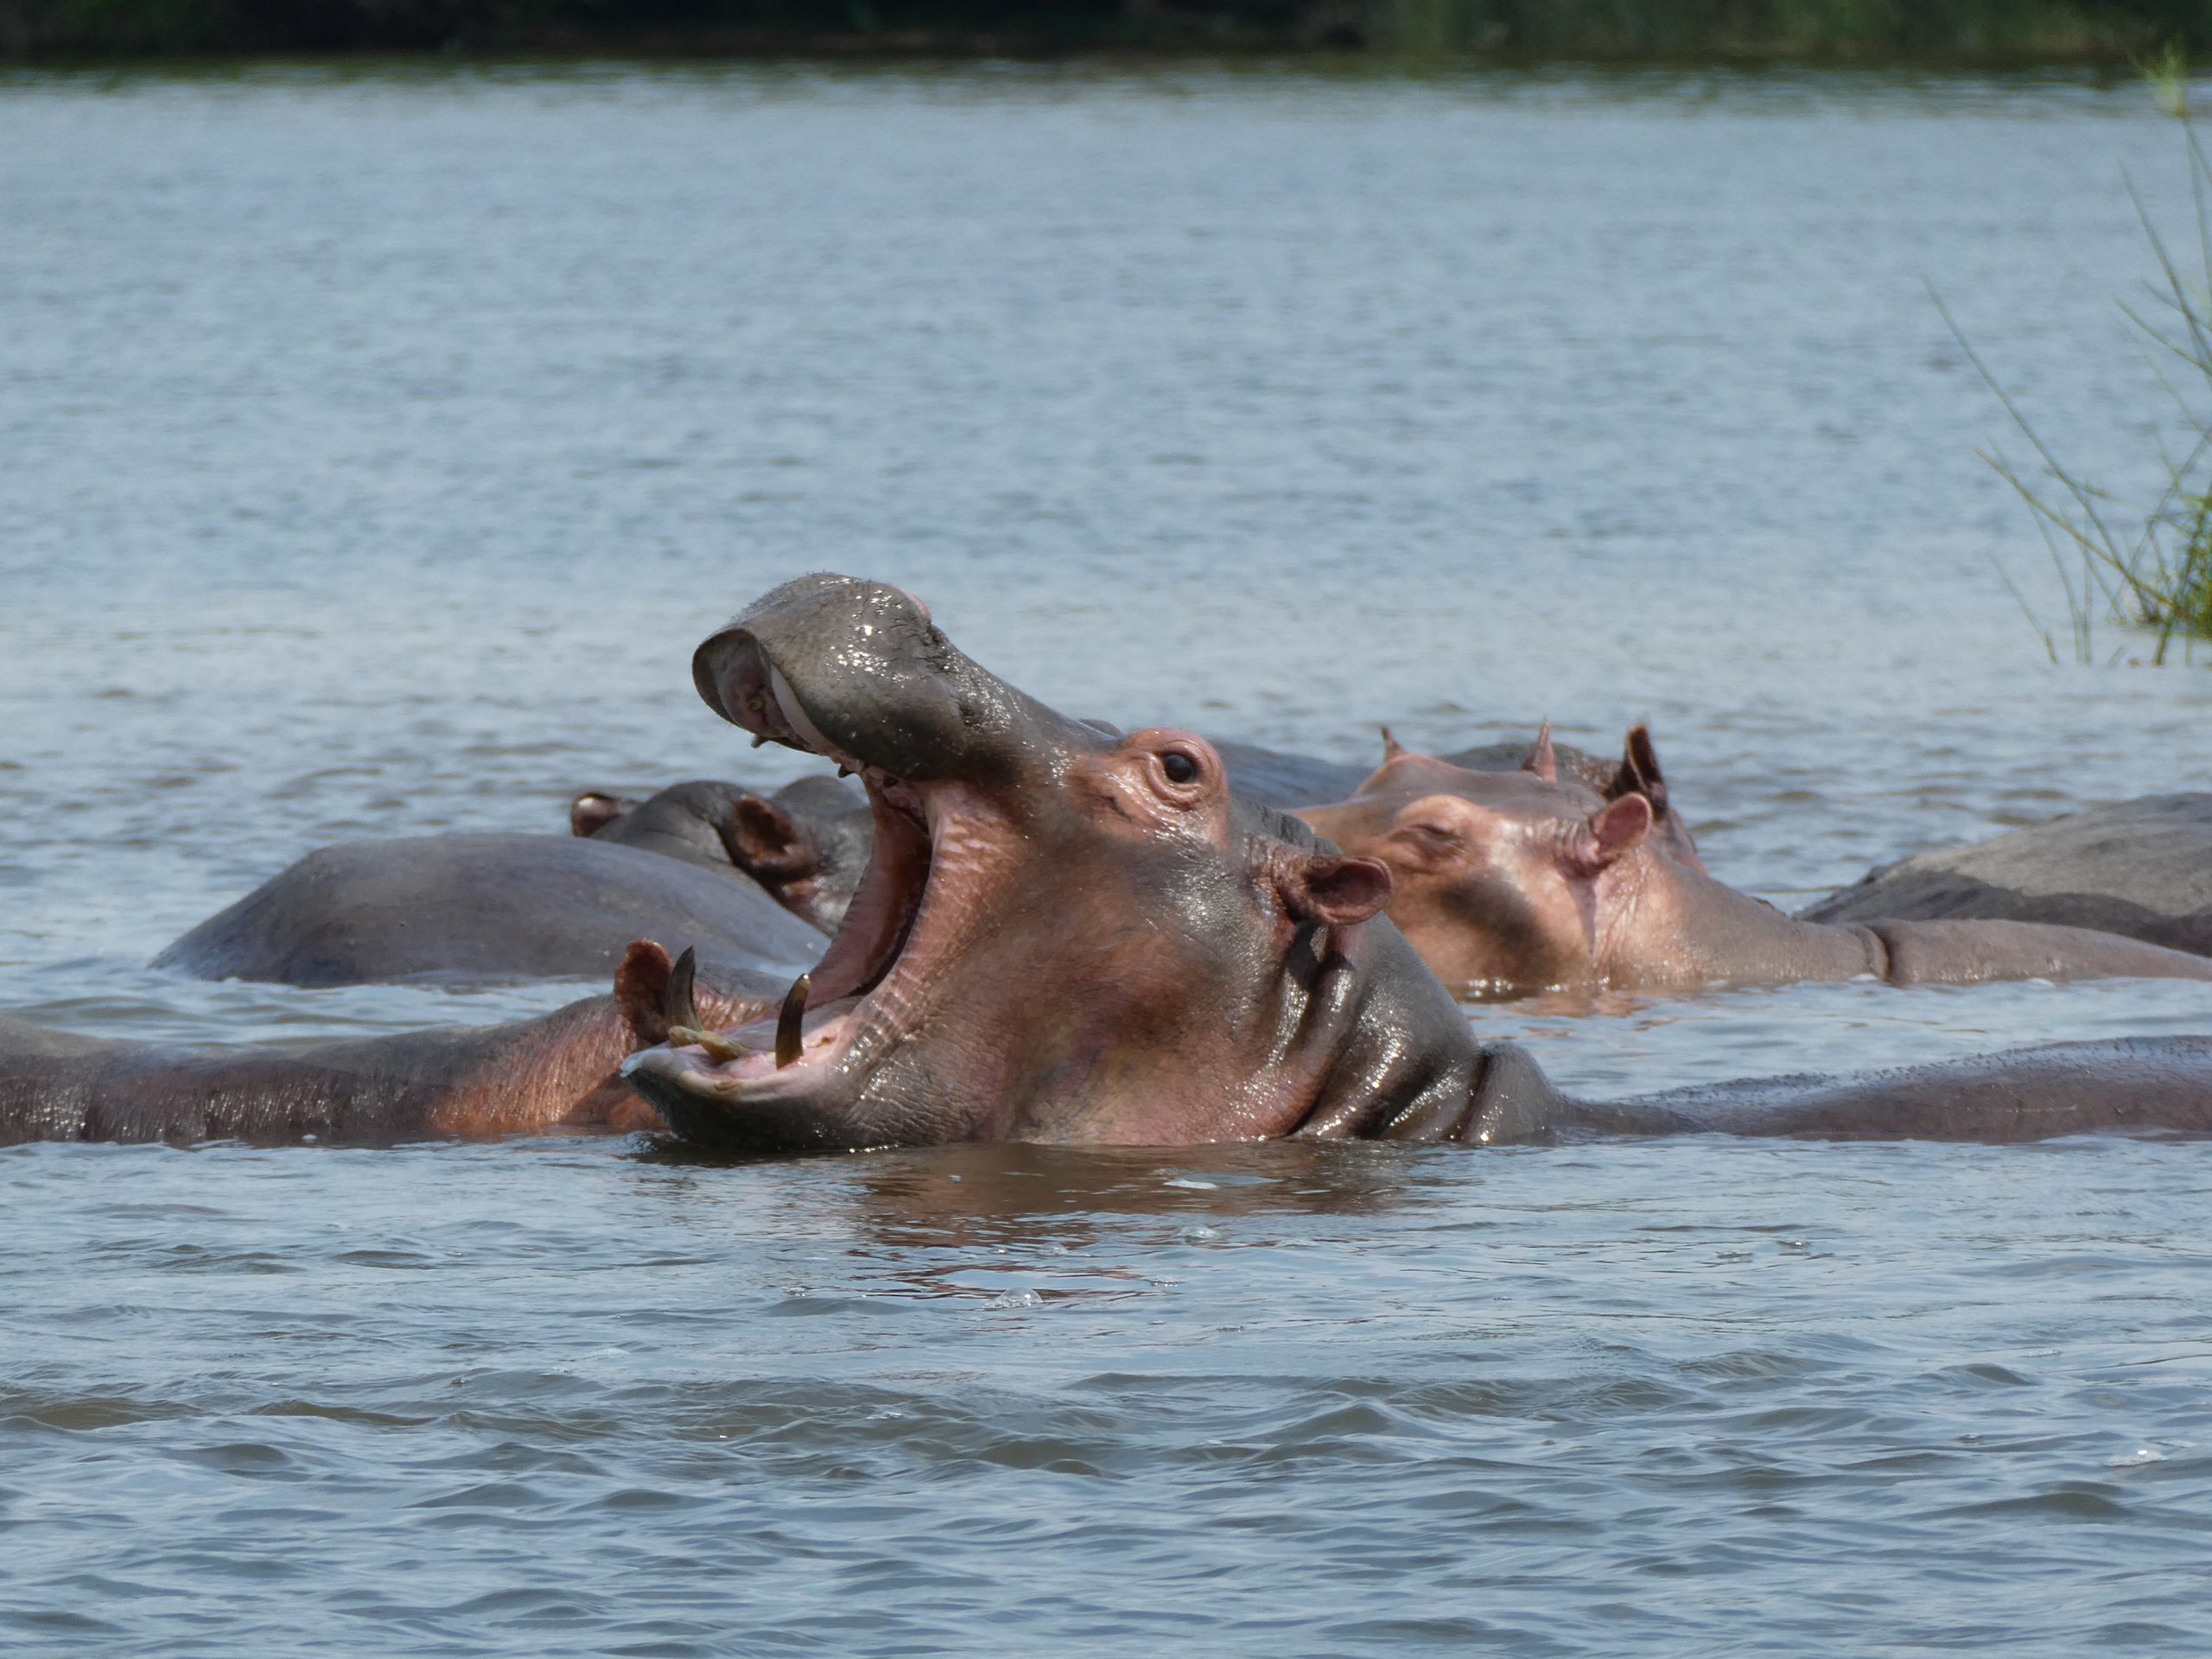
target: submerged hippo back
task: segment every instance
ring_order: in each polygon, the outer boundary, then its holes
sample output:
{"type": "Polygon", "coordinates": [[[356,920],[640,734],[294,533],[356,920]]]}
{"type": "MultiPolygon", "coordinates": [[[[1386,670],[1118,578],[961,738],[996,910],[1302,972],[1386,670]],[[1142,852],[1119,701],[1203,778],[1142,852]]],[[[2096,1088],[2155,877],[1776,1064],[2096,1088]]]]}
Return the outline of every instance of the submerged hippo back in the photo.
{"type": "Polygon", "coordinates": [[[1801,912],[1805,919],[1824,921],[1981,919],[2050,923],[2115,933],[2201,955],[2212,955],[2212,792],[2149,797],[2085,811],[1966,846],[1923,854],[1880,868],[1801,912]]]}
{"type": "Polygon", "coordinates": [[[609,976],[632,939],[655,937],[696,947],[701,968],[722,982],[742,985],[764,974],[788,978],[819,957],[824,938],[741,874],[591,840],[543,836],[480,834],[343,843],[317,850],[168,947],[154,963],[202,976],[328,986],[435,976],[482,978],[609,976]]]}

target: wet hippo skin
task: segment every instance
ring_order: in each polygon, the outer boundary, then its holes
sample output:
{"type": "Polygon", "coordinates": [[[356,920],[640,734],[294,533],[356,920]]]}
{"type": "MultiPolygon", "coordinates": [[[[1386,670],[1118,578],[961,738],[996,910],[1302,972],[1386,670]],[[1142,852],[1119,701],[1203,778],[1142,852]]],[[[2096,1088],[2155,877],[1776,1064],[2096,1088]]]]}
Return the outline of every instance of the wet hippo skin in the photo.
{"type": "Polygon", "coordinates": [[[400,1138],[632,1122],[608,1081],[612,1063],[675,1134],[699,1146],[755,1154],[990,1141],[1149,1147],[1276,1138],[1503,1144],[1594,1135],[1687,1134],[2008,1140],[2098,1131],[2212,1132],[2212,1039],[2183,1038],[2063,1045],[1890,1073],[1743,1082],[1603,1103],[1560,1093],[1519,1049],[1478,1044],[1454,1002],[1382,912],[1392,893],[1387,866],[1341,853],[1294,818],[1234,795],[1211,745],[1176,728],[1115,736],[1056,714],[965,658],[903,591],[849,578],[816,575],[775,590],[700,647],[694,677],[711,708],[753,733],[840,760],[861,774],[875,819],[873,857],[844,923],[814,970],[780,1000],[714,997],[656,947],[633,944],[616,976],[616,995],[505,1027],[197,1055],[0,1025],[0,1128],[8,1138],[400,1138]]]}
{"type": "MultiPolygon", "coordinates": [[[[631,844],[675,851],[708,861],[732,861],[802,917],[829,931],[838,925],[866,866],[873,830],[869,810],[832,779],[804,779],[767,798],[747,793],[735,785],[701,782],[676,786],[642,804],[592,791],[578,797],[572,816],[579,834],[617,835],[631,844]],[[664,827],[670,817],[679,825],[675,836],[664,827]]],[[[1680,861],[1704,868],[1687,826],[1672,809],[1644,727],[1630,732],[1623,760],[1615,763],[1541,737],[1536,747],[1505,742],[1472,747],[1446,758],[1455,766],[1488,774],[1522,772],[1539,760],[1608,798],[1637,789],[1654,802],[1660,842],[1680,861]]],[[[1232,792],[1260,804],[1293,808],[1343,799],[1368,775],[1357,766],[1239,742],[1214,741],[1232,792]]],[[[1118,728],[1100,721],[1084,721],[1103,734],[1118,736],[1118,728]]]]}
{"type": "Polygon", "coordinates": [[[641,801],[597,790],[577,794],[569,808],[572,833],[607,844],[622,845],[749,877],[792,912],[824,931],[835,929],[867,862],[871,817],[859,791],[829,776],[805,777],[766,795],[726,781],[696,780],[671,786],[641,801]]]}
{"type": "Polygon", "coordinates": [[[1856,883],[1802,910],[1802,918],[1831,923],[1975,918],[2069,925],[2121,934],[2174,949],[2212,957],[2212,792],[2156,795],[2085,810],[1968,845],[1922,854],[1873,870],[1856,883]]]}
{"type": "MultiPolygon", "coordinates": [[[[38,1140],[193,1142],[230,1139],[260,1144],[381,1145],[432,1138],[563,1131],[660,1129],[661,1119],[620,1080],[616,1069],[626,1054],[669,1034],[663,1007],[672,965],[659,947],[641,942],[630,946],[615,974],[615,994],[588,997],[535,1020],[291,1046],[202,1049],[76,1035],[0,1017],[0,1145],[38,1140]]],[[[749,1019],[773,1004],[702,988],[689,995],[718,1020],[749,1019]]]]}
{"type": "Polygon", "coordinates": [[[1546,766],[1520,774],[1472,772],[1440,759],[1396,751],[1345,801],[1299,813],[1350,854],[1380,859],[1394,874],[1390,913],[1430,966],[1450,984],[1495,995],[1565,988],[1656,990],[1873,976],[1895,985],[2116,976],[2212,979],[2212,961],[2088,928],[2006,920],[1877,920],[1830,924],[1794,918],[1683,862],[1655,830],[1663,803],[1635,788],[1611,798],[1546,766]]]}
{"type": "MultiPolygon", "coordinates": [[[[1055,714],[961,655],[907,594],[849,578],[818,575],[777,589],[700,647],[694,677],[709,705],[751,733],[834,759],[861,774],[876,815],[876,857],[801,1010],[690,1044],[678,1037],[632,1056],[624,1071],[683,1136],[702,1144],[755,1152],[992,1140],[1149,1145],[1279,1136],[1503,1142],[1573,1134],[1725,1133],[2008,1139],[2121,1127],[2203,1131],[2212,1117],[2212,1043],[2196,1039],[2068,1046],[1866,1078],[1782,1079],[1605,1104],[1560,1095],[1519,1050],[1478,1046],[1456,1007],[1381,911],[1390,893],[1386,866],[1332,852],[1296,821],[1235,794],[1214,746],[1173,728],[1119,736],[1055,714]]],[[[1649,828],[1652,802],[1634,791],[1599,806],[1649,828]]]]}
{"type": "Polygon", "coordinates": [[[486,979],[610,976],[628,942],[642,936],[679,936],[694,945],[712,978],[730,985],[762,972],[785,980],[821,954],[825,937],[743,875],[619,845],[555,836],[456,834],[416,838],[343,843],[315,851],[164,949],[154,964],[204,976],[327,987],[436,976],[486,979]]]}

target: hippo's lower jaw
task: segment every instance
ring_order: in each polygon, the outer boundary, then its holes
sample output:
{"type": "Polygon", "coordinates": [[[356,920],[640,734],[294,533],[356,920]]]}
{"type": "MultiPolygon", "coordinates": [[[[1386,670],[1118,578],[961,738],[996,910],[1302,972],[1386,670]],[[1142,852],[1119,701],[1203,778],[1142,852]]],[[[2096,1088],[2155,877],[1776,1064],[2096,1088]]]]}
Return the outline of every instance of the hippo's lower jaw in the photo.
{"type": "Polygon", "coordinates": [[[718,1062],[703,1045],[672,1043],[633,1054],[622,1070],[626,1081],[661,1110],[678,1135],[699,1144],[745,1150],[862,1147],[900,1141],[897,1124],[869,1122],[865,1101],[869,1077],[908,1037],[925,1001],[920,994],[930,964],[972,924],[964,896],[1005,826],[988,802],[954,781],[914,785],[837,747],[816,730],[776,672],[768,699],[740,723],[791,747],[808,748],[857,773],[866,789],[874,817],[872,855],[846,915],[810,977],[793,1056],[775,1016],[720,1033],[722,1043],[742,1052],[718,1062]]]}

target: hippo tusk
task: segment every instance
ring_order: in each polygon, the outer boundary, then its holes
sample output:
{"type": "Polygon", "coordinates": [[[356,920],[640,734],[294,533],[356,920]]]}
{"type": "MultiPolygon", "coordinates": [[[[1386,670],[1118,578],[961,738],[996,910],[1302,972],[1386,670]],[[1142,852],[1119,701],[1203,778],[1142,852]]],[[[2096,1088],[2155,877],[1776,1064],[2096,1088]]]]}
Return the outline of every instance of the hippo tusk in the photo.
{"type": "Polygon", "coordinates": [[[663,1011],[669,1026],[667,1041],[681,1046],[690,1045],[702,1047],[716,1063],[728,1063],[749,1052],[703,1028],[695,997],[696,949],[687,948],[673,964],[663,998],[663,1011]]]}
{"type": "Polygon", "coordinates": [[[687,947],[673,963],[663,995],[663,1013],[670,1026],[698,1028],[702,1026],[695,999],[696,948],[687,947]]]}
{"type": "Polygon", "coordinates": [[[803,1020],[810,988],[810,973],[800,975],[785,995],[779,1015],[776,1044],[776,1063],[779,1071],[799,1059],[803,1041],[803,1020]]]}

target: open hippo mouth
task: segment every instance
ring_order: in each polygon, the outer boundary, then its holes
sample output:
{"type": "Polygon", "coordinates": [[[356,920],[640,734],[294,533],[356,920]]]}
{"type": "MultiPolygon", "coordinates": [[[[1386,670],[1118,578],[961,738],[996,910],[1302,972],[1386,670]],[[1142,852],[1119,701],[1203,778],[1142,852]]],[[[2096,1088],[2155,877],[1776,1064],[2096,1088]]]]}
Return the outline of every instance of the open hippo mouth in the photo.
{"type": "MultiPolygon", "coordinates": [[[[1067,740],[1096,745],[1100,738],[992,677],[948,645],[919,603],[899,589],[844,577],[815,576],[776,589],[702,645],[694,658],[694,682],[709,707],[756,737],[824,757],[861,779],[874,814],[873,852],[849,909],[819,963],[792,987],[779,1015],[715,1033],[696,1030],[685,984],[672,995],[671,1043],[632,1055],[624,1074],[686,1140],[753,1149],[887,1144],[913,1138],[912,1103],[871,1102],[870,1080],[925,1022],[942,965],[971,942],[981,924],[982,899],[1013,828],[994,788],[1022,775],[1027,760],[1067,740]]],[[[936,1123],[928,1139],[946,1139],[944,1100],[930,1103],[936,1123]]]]}
{"type": "MultiPolygon", "coordinates": [[[[837,747],[814,732],[797,703],[777,699],[739,724],[834,760],[861,779],[873,812],[872,855],[845,916],[820,963],[792,987],[779,1014],[688,1043],[672,1043],[667,1054],[695,1090],[702,1086],[730,1099],[797,1098],[811,1091],[855,1052],[887,1046],[904,1035],[900,1017],[912,1005],[900,988],[923,977],[928,952],[913,948],[922,918],[944,883],[933,880],[942,828],[931,811],[932,792],[837,747]]],[[[681,1033],[696,1032],[685,1007],[668,1011],[681,1033]]],[[[632,1065],[641,1075],[654,1070],[640,1054],[632,1065]]]]}
{"type": "Polygon", "coordinates": [[[1162,726],[1121,736],[1058,714],[963,657],[900,589],[842,576],[810,575],[773,591],[698,648],[694,681],[710,708],[756,736],[825,757],[861,778],[874,823],[873,855],[842,923],[815,970],[792,988],[780,1014],[717,1033],[697,1029],[684,974],[671,979],[670,1042],[632,1057],[624,1074],[687,1141],[741,1150],[852,1149],[988,1138],[1158,1145],[1261,1136],[1348,1120],[1333,1102],[1367,1063],[1387,1069],[1404,1061],[1391,1027],[1363,1023],[1379,983],[1417,1001],[1470,1054],[1464,1020],[1383,919],[1390,876],[1379,862],[1347,858],[1300,824],[1233,798],[1219,753],[1194,734],[1162,726]]]}

